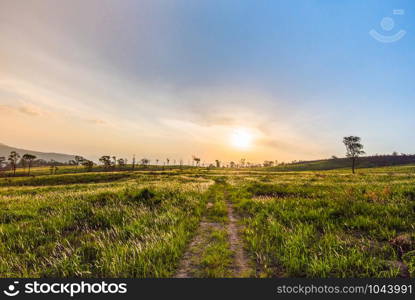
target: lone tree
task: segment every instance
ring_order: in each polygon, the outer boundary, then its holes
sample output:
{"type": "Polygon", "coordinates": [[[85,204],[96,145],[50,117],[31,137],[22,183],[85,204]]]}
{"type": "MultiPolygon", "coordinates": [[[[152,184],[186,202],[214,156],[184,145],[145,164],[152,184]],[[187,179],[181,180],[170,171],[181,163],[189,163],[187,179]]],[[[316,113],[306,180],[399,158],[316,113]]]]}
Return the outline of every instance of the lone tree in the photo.
{"type": "Polygon", "coordinates": [[[17,162],[20,157],[20,156],[16,151],[12,151],[9,156],[8,159],[10,162],[10,164],[13,170],[13,174],[15,175],[16,171],[17,162]]]}
{"type": "Polygon", "coordinates": [[[197,167],[200,165],[201,158],[199,158],[195,156],[193,156],[193,161],[195,162],[197,167]]]}
{"type": "Polygon", "coordinates": [[[29,154],[24,154],[22,158],[26,161],[28,161],[28,175],[30,175],[30,172],[33,160],[35,160],[37,157],[35,155],[29,154]]]}
{"type": "Polygon", "coordinates": [[[361,138],[356,136],[348,136],[350,137],[345,137],[343,138],[343,142],[346,147],[346,156],[352,159],[352,172],[354,175],[355,171],[355,165],[357,158],[362,154],[366,154],[363,150],[363,145],[359,142],[361,142],[361,138]]]}

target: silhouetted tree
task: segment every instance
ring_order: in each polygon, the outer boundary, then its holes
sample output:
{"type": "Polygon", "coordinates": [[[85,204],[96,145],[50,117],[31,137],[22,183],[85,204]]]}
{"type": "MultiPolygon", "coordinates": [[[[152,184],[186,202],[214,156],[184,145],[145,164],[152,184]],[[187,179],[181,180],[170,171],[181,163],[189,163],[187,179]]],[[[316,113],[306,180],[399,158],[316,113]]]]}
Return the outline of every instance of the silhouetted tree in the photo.
{"type": "Polygon", "coordinates": [[[22,158],[26,161],[28,162],[28,175],[30,175],[30,172],[33,160],[37,159],[36,158],[36,156],[31,154],[24,154],[22,158]]]}
{"type": "Polygon", "coordinates": [[[266,160],[263,162],[263,166],[266,167],[272,167],[274,165],[274,161],[266,160]]]}
{"type": "Polygon", "coordinates": [[[220,168],[221,162],[219,160],[215,160],[216,166],[218,168],[220,168]]]}
{"type": "Polygon", "coordinates": [[[231,161],[230,164],[230,168],[235,168],[236,165],[235,162],[231,161]]]}
{"type": "Polygon", "coordinates": [[[77,167],[78,165],[79,167],[80,163],[81,165],[84,159],[82,156],[78,156],[78,155],[74,157],[74,160],[76,164],[77,167]]]}
{"type": "Polygon", "coordinates": [[[355,171],[355,163],[357,159],[361,154],[366,154],[363,150],[363,145],[359,142],[361,142],[361,138],[356,136],[348,136],[350,137],[345,137],[343,138],[343,142],[346,148],[346,156],[350,158],[352,161],[352,172],[354,175],[355,171]]]}
{"type": "Polygon", "coordinates": [[[135,154],[133,155],[132,164],[132,168],[134,171],[136,161],[135,154]]]}
{"type": "Polygon", "coordinates": [[[117,160],[117,162],[120,168],[124,168],[126,164],[125,159],[121,158],[117,160]]]}
{"type": "Polygon", "coordinates": [[[170,159],[168,158],[166,159],[167,167],[169,165],[170,159]]]}
{"type": "Polygon", "coordinates": [[[85,160],[82,160],[81,164],[83,165],[88,172],[92,170],[94,163],[92,161],[84,159],[85,160]]]}
{"type": "Polygon", "coordinates": [[[108,169],[109,168],[110,168],[112,164],[111,161],[111,157],[107,155],[105,155],[100,158],[99,157],[99,161],[103,164],[104,168],[108,169]]]}
{"type": "Polygon", "coordinates": [[[150,160],[146,158],[142,158],[144,159],[141,159],[141,164],[144,168],[145,167],[150,163],[150,160]]]}
{"type": "Polygon", "coordinates": [[[200,164],[201,159],[195,156],[193,156],[193,160],[196,164],[196,166],[199,166],[200,164]]]}
{"type": "Polygon", "coordinates": [[[17,162],[20,157],[20,156],[16,151],[12,151],[9,156],[8,159],[10,162],[11,166],[13,170],[13,174],[15,175],[16,171],[17,162]]]}

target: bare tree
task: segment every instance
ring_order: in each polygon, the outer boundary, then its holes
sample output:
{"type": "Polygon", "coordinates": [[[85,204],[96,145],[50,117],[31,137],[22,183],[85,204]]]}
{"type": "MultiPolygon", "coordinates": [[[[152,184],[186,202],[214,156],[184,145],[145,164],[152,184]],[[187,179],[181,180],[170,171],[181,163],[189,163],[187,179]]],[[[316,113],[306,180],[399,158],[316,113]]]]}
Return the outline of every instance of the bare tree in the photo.
{"type": "Polygon", "coordinates": [[[352,172],[354,175],[355,171],[355,165],[357,158],[362,154],[366,154],[363,150],[363,145],[359,142],[361,142],[361,138],[356,136],[348,136],[350,137],[345,137],[343,138],[343,142],[346,148],[346,156],[350,158],[352,161],[352,172]]]}
{"type": "Polygon", "coordinates": [[[136,161],[135,154],[133,155],[132,164],[132,168],[134,171],[136,161]]]}
{"type": "Polygon", "coordinates": [[[36,156],[31,154],[24,154],[22,158],[26,161],[28,161],[28,175],[30,175],[30,172],[33,160],[37,159],[36,158],[36,156]]]}

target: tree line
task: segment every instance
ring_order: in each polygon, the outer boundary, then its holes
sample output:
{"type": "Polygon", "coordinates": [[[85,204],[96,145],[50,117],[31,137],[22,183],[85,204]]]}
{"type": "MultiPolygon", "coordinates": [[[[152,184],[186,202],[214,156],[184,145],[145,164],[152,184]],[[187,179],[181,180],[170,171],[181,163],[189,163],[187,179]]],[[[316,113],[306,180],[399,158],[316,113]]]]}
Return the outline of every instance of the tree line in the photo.
{"type": "MultiPolygon", "coordinates": [[[[50,166],[50,174],[56,174],[59,166],[68,164],[76,167],[83,166],[87,171],[91,171],[96,164],[93,161],[77,155],[67,163],[61,163],[53,160],[49,161],[38,159],[35,155],[27,153],[21,156],[16,151],[12,151],[8,157],[0,157],[0,169],[10,168],[15,176],[17,167],[27,170],[27,175],[30,175],[31,168],[35,166],[50,166]]],[[[223,162],[217,159],[212,163],[205,164],[199,156],[193,155],[191,165],[196,167],[219,168],[250,168],[282,166],[289,164],[284,162],[278,162],[278,160],[266,160],[262,163],[252,163],[243,158],[238,161],[223,162]]],[[[130,166],[127,159],[109,155],[103,155],[98,160],[104,169],[109,170],[118,168],[120,170],[129,168],[133,170],[137,167],[145,168],[151,165],[151,160],[147,158],[143,158],[137,161],[134,154],[130,166]]],[[[365,154],[363,145],[360,137],[356,136],[343,137],[343,143],[346,148],[346,157],[350,159],[352,173],[355,173],[357,160],[361,155],[365,154]]],[[[176,166],[183,167],[184,163],[181,158],[178,162],[167,157],[165,160],[155,159],[153,166],[161,167],[176,166]]],[[[398,158],[412,157],[414,155],[400,154],[393,152],[392,156],[398,158]]],[[[293,161],[291,164],[306,163],[305,161],[293,161]]],[[[340,159],[335,156],[332,156],[332,159],[340,159]]],[[[386,156],[376,155],[374,157],[384,157],[386,156]]],[[[191,164],[189,160],[187,165],[191,164]]]]}

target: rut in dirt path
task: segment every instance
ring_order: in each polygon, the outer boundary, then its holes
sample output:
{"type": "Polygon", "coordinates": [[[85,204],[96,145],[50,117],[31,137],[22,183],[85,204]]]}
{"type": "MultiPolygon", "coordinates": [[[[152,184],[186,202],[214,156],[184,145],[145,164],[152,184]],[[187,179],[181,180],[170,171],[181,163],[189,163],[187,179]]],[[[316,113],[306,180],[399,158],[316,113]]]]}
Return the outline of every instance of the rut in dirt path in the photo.
{"type": "Polygon", "coordinates": [[[203,237],[205,233],[209,231],[212,228],[220,228],[221,226],[220,224],[212,222],[201,221],[197,230],[195,236],[188,247],[179,265],[178,269],[176,273],[175,278],[190,278],[194,277],[195,271],[199,267],[195,263],[195,258],[199,253],[195,252],[195,249],[202,249],[205,241],[203,237]]]}
{"type": "Polygon", "coordinates": [[[251,269],[249,261],[246,254],[243,246],[243,242],[239,235],[240,231],[240,227],[238,225],[238,221],[234,215],[233,207],[231,203],[227,200],[227,206],[229,223],[227,228],[229,237],[230,248],[234,255],[234,262],[232,266],[233,273],[233,277],[244,277],[249,276],[251,269]]]}
{"type": "MultiPolygon", "coordinates": [[[[249,277],[252,273],[252,267],[243,247],[243,242],[240,237],[240,227],[238,224],[238,219],[235,215],[232,203],[228,200],[226,191],[224,191],[227,217],[228,217],[228,221],[224,223],[209,221],[204,217],[200,223],[195,235],[182,258],[175,276],[177,278],[192,278],[197,276],[199,268],[198,261],[203,250],[208,246],[209,242],[205,237],[214,229],[223,230],[227,233],[227,237],[229,244],[229,249],[232,253],[232,263],[228,270],[229,270],[230,277],[249,277]]],[[[209,209],[209,205],[208,203],[207,209],[209,209]]]]}

